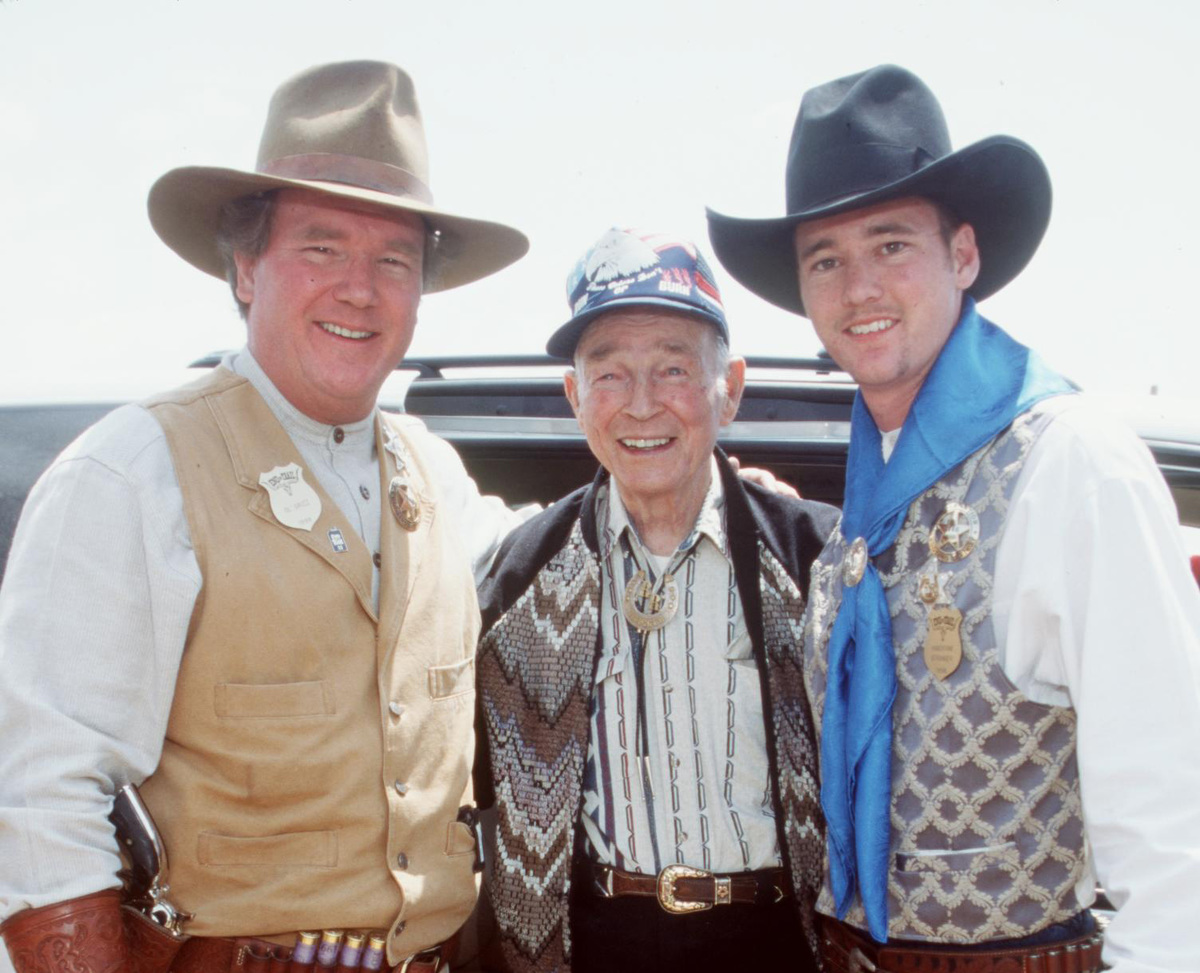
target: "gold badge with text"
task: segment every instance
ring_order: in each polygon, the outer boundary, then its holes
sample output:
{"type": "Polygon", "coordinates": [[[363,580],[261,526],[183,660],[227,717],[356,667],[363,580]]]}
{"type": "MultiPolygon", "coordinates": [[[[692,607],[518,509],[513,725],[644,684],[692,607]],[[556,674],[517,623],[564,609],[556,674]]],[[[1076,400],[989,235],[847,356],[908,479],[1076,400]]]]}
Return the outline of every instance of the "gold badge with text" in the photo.
{"type": "Polygon", "coordinates": [[[926,574],[919,580],[918,597],[928,606],[928,630],[924,646],[923,655],[926,666],[937,679],[944,680],[955,671],[961,663],[963,655],[961,628],[963,617],[961,611],[950,603],[948,596],[944,592],[942,578],[935,574],[926,574]]]}
{"type": "Polygon", "coordinates": [[[958,608],[950,605],[936,605],[929,610],[929,629],[924,645],[924,661],[931,672],[938,680],[944,680],[956,670],[962,661],[963,651],[961,635],[962,613],[958,608]]]}

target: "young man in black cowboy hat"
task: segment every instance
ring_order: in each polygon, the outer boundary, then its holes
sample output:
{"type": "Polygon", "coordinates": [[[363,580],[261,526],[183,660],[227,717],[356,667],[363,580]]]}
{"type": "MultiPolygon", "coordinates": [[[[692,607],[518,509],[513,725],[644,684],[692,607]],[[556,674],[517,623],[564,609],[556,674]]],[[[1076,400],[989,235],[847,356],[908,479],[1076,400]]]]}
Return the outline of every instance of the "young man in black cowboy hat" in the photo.
{"type": "Polygon", "coordinates": [[[1129,432],[1095,416],[1070,385],[977,312],[975,304],[1017,276],[1040,243],[1050,212],[1050,180],[1036,152],[1018,140],[998,135],[952,153],[941,110],[931,92],[907,70],[884,66],[811,89],[802,100],[787,162],[787,217],[744,221],[709,212],[716,254],[736,278],[769,301],[808,317],[833,358],[858,382],[841,527],[815,564],[802,648],[808,693],[819,732],[828,865],[821,901],[824,960],[831,970],[1099,970],[1101,947],[1088,910],[1098,878],[1117,907],[1103,955],[1116,971],[1195,970],[1200,951],[1200,801],[1200,600],[1187,568],[1170,496],[1146,448],[1129,432]]]}
{"type": "Polygon", "coordinates": [[[229,282],[248,322],[248,345],[194,385],[115,411],[73,444],[32,491],[13,545],[0,604],[0,739],[0,903],[3,935],[18,973],[140,969],[210,970],[275,967],[312,967],[314,943],[297,933],[328,929],[322,962],[353,965],[364,943],[331,930],[374,930],[373,960],[429,971],[476,901],[475,845],[460,810],[471,803],[473,654],[479,626],[474,577],[514,519],[500,502],[481,499],[454,452],[413,419],[379,412],[375,397],[408,348],[423,292],[457,286],[497,271],[523,254],[527,241],[510,227],[450,214],[432,202],[421,119],[410,78],[389,63],[352,62],[309,69],[283,85],[272,100],[255,171],[188,167],[165,174],[150,192],[150,219],[166,243],[199,269],[229,282]],[[117,787],[137,783],[169,851],[171,898],[192,917],[182,925],[186,942],[127,914],[128,937],[119,911],[118,846],[107,818],[117,787]]]}

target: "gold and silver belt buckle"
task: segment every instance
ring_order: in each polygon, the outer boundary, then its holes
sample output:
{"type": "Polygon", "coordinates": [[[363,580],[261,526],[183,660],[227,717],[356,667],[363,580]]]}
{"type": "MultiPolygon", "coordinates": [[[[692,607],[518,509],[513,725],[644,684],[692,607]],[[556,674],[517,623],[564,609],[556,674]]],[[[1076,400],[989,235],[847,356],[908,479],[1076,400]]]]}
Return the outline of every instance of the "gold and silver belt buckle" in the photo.
{"type": "Polygon", "coordinates": [[[666,867],[659,873],[657,881],[657,900],[664,910],[673,914],[685,914],[711,909],[714,905],[729,905],[732,900],[731,877],[719,877],[708,871],[679,864],[673,864],[666,867]],[[715,886],[713,902],[681,900],[676,896],[675,883],[679,878],[713,878],[715,886]]]}

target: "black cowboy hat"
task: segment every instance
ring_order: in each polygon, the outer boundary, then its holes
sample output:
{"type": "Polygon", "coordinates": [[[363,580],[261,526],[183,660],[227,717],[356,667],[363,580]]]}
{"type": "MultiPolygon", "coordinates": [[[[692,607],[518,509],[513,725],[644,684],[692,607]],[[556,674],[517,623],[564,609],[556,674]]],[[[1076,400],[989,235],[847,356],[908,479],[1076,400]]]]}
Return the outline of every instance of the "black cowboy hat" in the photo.
{"type": "Polygon", "coordinates": [[[797,224],[908,196],[924,197],[947,206],[959,219],[974,226],[982,267],[969,293],[978,300],[997,292],[1023,269],[1038,247],[1048,224],[1051,205],[1051,183],[1044,163],[1029,144],[998,134],[953,152],[941,107],[928,87],[911,72],[893,65],[885,65],[810,89],[803,95],[789,149],[786,177],[787,216],[773,219],[739,219],[707,210],[710,238],[718,259],[735,279],[763,298],[787,310],[805,314],[799,293],[793,231],[797,224]]]}

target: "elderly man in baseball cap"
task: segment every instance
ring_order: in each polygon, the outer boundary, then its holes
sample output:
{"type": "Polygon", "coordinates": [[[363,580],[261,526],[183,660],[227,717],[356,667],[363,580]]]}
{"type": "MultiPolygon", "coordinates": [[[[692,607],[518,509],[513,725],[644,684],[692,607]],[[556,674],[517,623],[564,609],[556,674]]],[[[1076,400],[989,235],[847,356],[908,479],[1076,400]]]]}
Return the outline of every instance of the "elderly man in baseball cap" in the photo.
{"type": "Polygon", "coordinates": [[[709,212],[715,253],[735,278],[771,302],[808,318],[833,359],[857,381],[843,519],[815,566],[803,646],[805,677],[820,738],[822,803],[828,823],[827,870],[820,901],[823,958],[828,970],[1100,970],[1101,941],[1088,911],[1099,878],[1117,909],[1103,953],[1115,971],[1195,970],[1200,951],[1196,907],[1200,878],[1200,802],[1178,796],[1200,794],[1200,600],[1188,572],[1171,498],[1148,451],[1132,433],[1103,418],[1030,351],[980,315],[975,304],[1013,280],[1031,258],[1048,224],[1051,194],[1047,170],[1033,148],[1001,135],[952,151],[941,109],[930,90],[906,69],[883,66],[812,88],[802,98],[788,156],[786,217],[747,221],[709,212]]]}
{"type": "Polygon", "coordinates": [[[413,419],[379,412],[376,395],[409,346],[422,293],[461,285],[499,270],[525,253],[526,240],[512,228],[451,213],[433,202],[420,112],[410,77],[390,63],[354,62],[312,68],[284,83],[271,102],[255,170],[191,167],[166,173],[149,193],[150,220],[166,244],[202,271],[228,280],[248,325],[247,345],[198,382],[110,414],[67,449],[31,494],[13,545],[0,606],[0,738],[0,901],[3,935],[18,973],[69,970],[306,968],[359,963],[430,970],[474,904],[476,850],[472,834],[473,658],[479,619],[472,566],[483,566],[513,519],[500,503],[481,499],[454,452],[413,419]],[[170,854],[170,898],[180,914],[164,929],[119,908],[118,845],[107,817],[117,788],[136,783],[170,854]]]}
{"type": "Polygon", "coordinates": [[[498,814],[497,854],[486,882],[509,970],[708,971],[746,968],[757,957],[787,960],[789,970],[816,970],[813,912],[822,848],[814,742],[793,642],[808,590],[809,567],[833,525],[835,509],[787,497],[741,481],[716,445],[719,430],[734,418],[742,391],[745,361],[729,356],[727,321],[712,273],[694,245],[670,236],[614,227],[582,257],[567,283],[572,317],[549,338],[548,352],[573,361],[565,391],[602,471],[595,480],[510,534],[481,590],[484,631],[477,664],[482,723],[480,788],[492,791],[498,814]]]}

